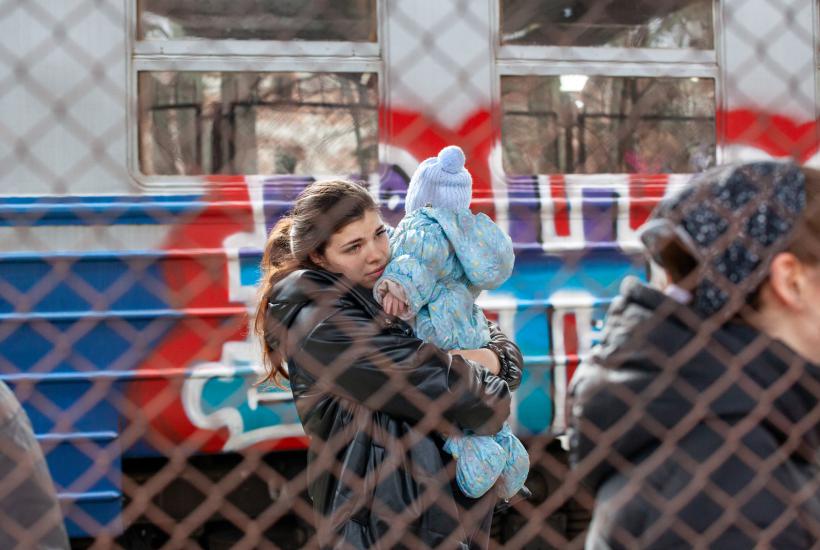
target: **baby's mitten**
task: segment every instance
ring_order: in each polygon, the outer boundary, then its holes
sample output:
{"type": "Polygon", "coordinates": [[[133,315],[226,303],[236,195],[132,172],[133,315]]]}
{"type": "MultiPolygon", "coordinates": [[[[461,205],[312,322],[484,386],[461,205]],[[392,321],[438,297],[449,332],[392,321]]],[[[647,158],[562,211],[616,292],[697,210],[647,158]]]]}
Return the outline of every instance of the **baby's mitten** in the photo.
{"type": "Polygon", "coordinates": [[[490,436],[471,436],[451,437],[445,443],[444,450],[452,455],[456,460],[456,482],[463,493],[467,496],[473,498],[479,498],[492,488],[506,464],[507,458],[507,452],[490,436]]]}
{"type": "Polygon", "coordinates": [[[499,477],[497,489],[499,495],[502,499],[506,500],[514,496],[525,485],[530,466],[530,462],[526,449],[521,442],[512,432],[509,426],[506,422],[501,430],[493,437],[499,446],[504,449],[505,457],[505,465],[499,477]]]}

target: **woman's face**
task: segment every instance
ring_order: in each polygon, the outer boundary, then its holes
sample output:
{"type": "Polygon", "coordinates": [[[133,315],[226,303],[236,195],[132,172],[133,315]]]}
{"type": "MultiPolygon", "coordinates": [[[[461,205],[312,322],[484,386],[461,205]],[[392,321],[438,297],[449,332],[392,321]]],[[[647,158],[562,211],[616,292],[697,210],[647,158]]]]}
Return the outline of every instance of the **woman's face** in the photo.
{"type": "Polygon", "coordinates": [[[799,340],[799,352],[814,363],[820,364],[820,266],[806,267],[806,281],[805,301],[806,307],[802,309],[799,322],[795,324],[796,336],[799,340]]]}
{"type": "Polygon", "coordinates": [[[323,255],[312,255],[313,262],[329,271],[342,274],[354,283],[372,289],[389,260],[389,244],[385,226],[377,211],[368,210],[362,218],[346,225],[332,235],[327,244],[323,255]]]}
{"type": "Polygon", "coordinates": [[[772,336],[780,339],[804,357],[815,363],[820,363],[820,265],[804,264],[793,257],[783,260],[775,259],[769,281],[764,289],[761,312],[762,329],[772,336]]]}

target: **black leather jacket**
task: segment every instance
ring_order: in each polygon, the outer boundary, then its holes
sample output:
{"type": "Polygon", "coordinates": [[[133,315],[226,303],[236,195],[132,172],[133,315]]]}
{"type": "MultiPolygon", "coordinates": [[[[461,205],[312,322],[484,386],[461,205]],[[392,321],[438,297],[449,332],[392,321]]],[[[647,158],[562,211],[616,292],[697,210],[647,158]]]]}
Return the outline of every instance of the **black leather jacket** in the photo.
{"type": "Polygon", "coordinates": [[[748,325],[733,320],[715,330],[699,322],[693,311],[633,279],[624,282],[621,295],[609,312],[604,337],[592,360],[575,373],[572,390],[574,398],[571,438],[571,460],[596,495],[596,505],[585,546],[588,550],[698,548],[733,549],[759,547],[786,549],[816,548],[820,535],[820,471],[816,463],[820,445],[820,368],[748,325]]]}
{"type": "Polygon", "coordinates": [[[308,462],[309,490],[317,517],[318,539],[323,548],[342,544],[359,548],[430,547],[465,548],[469,545],[460,518],[459,496],[447,468],[451,457],[442,451],[442,435],[469,429],[483,435],[497,432],[510,412],[510,389],[520,383],[522,359],[519,350],[493,324],[491,348],[501,357],[502,377],[494,376],[478,365],[418,340],[406,323],[387,316],[372,297],[372,292],[335,274],[319,270],[303,270],[292,273],[276,285],[270,295],[265,330],[270,344],[281,346],[287,360],[296,407],[310,442],[308,462]]]}

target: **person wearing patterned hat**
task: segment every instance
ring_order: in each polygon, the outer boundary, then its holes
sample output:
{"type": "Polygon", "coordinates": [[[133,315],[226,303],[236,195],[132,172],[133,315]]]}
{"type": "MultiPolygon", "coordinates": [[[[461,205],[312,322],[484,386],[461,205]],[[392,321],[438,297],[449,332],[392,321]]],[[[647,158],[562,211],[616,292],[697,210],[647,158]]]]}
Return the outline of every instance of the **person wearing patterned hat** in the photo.
{"type": "MultiPolygon", "coordinates": [[[[419,338],[447,350],[465,350],[481,348],[489,342],[487,319],[474,300],[482,290],[497,288],[510,276],[515,261],[511,239],[485,214],[473,214],[469,208],[472,192],[472,177],[464,167],[466,158],[458,146],[447,146],[437,156],[423,161],[411,178],[405,202],[406,215],[393,232],[390,240],[391,260],[374,287],[374,295],[387,312],[412,323],[419,338]]],[[[529,469],[529,459],[525,448],[505,422],[501,431],[493,436],[450,437],[443,448],[457,459],[456,480],[462,492],[470,498],[480,498],[493,487],[502,499],[507,500],[523,489],[529,469]]]]}
{"type": "Polygon", "coordinates": [[[641,238],[653,260],[661,267],[667,266],[672,272],[679,288],[690,287],[693,309],[706,317],[728,319],[736,313],[766,277],[772,260],[790,243],[799,218],[806,205],[805,175],[798,167],[787,163],[757,163],[719,168],[696,178],[686,190],[671,196],[661,202],[650,221],[642,230],[641,238]],[[681,254],[691,260],[680,267],[681,254]],[[681,267],[691,266],[691,270],[681,274],[681,267]]]}
{"type": "Polygon", "coordinates": [[[577,370],[571,388],[571,463],[595,495],[596,503],[586,543],[588,549],[709,547],[714,548],[812,548],[820,538],[820,471],[816,462],[820,448],[820,173],[788,162],[767,161],[723,166],[707,171],[662,200],[641,233],[648,254],[662,275],[657,286],[627,278],[609,312],[602,340],[589,361],[577,370]]]}

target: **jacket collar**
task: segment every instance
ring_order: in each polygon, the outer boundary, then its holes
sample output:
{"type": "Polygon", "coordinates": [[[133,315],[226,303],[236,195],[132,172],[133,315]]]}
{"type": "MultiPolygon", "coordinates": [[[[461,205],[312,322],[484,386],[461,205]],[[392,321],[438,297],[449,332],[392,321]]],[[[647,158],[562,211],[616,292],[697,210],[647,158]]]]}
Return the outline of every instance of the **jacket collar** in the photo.
{"type": "Polygon", "coordinates": [[[371,315],[375,317],[384,313],[373,297],[371,291],[359,285],[354,284],[340,273],[335,273],[322,269],[302,269],[293,272],[278,282],[273,288],[268,297],[269,303],[278,305],[280,310],[289,310],[287,306],[300,307],[311,302],[317,302],[327,304],[336,304],[346,300],[350,301],[363,308],[371,315]]]}

